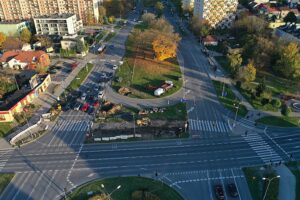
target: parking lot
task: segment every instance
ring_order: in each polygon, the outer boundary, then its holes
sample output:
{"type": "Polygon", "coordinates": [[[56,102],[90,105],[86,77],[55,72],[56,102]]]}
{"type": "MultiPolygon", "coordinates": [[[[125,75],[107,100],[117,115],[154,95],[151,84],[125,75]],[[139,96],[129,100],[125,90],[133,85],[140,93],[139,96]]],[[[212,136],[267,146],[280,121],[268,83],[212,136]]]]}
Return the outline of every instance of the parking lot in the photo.
{"type": "Polygon", "coordinates": [[[54,83],[60,83],[66,79],[66,78],[72,71],[74,69],[79,65],[78,61],[69,59],[53,59],[52,63],[48,70],[48,71],[51,75],[51,78],[54,83]]]}
{"type": "Polygon", "coordinates": [[[179,191],[185,191],[183,195],[189,199],[195,199],[195,197],[202,197],[198,199],[212,200],[217,199],[216,190],[216,186],[219,185],[221,186],[224,192],[224,199],[231,199],[252,200],[251,195],[248,189],[247,183],[245,178],[241,169],[235,168],[229,169],[203,170],[196,171],[180,172],[169,173],[163,176],[162,175],[162,180],[179,191]],[[235,197],[229,192],[228,185],[233,184],[236,186],[237,196],[235,197]]]}

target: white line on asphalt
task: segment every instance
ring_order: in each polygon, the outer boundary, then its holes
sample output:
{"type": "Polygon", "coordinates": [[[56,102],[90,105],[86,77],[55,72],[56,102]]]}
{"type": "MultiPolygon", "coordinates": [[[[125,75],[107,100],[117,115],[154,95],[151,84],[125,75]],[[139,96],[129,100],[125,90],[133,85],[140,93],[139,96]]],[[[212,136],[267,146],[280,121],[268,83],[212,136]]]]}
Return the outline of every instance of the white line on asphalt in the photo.
{"type": "Polygon", "coordinates": [[[30,194],[28,195],[27,200],[30,198],[32,198],[32,196],[31,196],[33,192],[34,192],[40,181],[44,175],[45,172],[42,172],[39,177],[35,184],[31,190],[30,194]]]}
{"type": "Polygon", "coordinates": [[[16,198],[19,194],[21,190],[22,192],[22,189],[29,178],[30,176],[31,178],[32,173],[29,173],[25,179],[24,182],[23,180],[21,186],[19,186],[15,185],[15,188],[16,186],[18,190],[17,191],[13,197],[13,199],[12,200],[16,199],[16,198]]]}
{"type": "Polygon", "coordinates": [[[240,195],[239,188],[238,190],[239,185],[237,184],[233,170],[234,169],[231,169],[231,173],[232,173],[235,184],[235,185],[237,189],[238,195],[240,199],[241,200],[242,200],[241,196],[240,195]]]}
{"type": "Polygon", "coordinates": [[[213,186],[211,186],[209,178],[211,178],[209,176],[209,172],[207,169],[207,174],[206,174],[208,179],[207,184],[208,182],[208,187],[210,195],[211,200],[213,200],[212,192],[212,188],[211,187],[213,186]]]}
{"type": "Polygon", "coordinates": [[[59,170],[55,170],[54,173],[51,178],[43,193],[41,199],[42,200],[44,199],[44,197],[48,190],[51,184],[52,184],[55,177],[58,171],[59,170]]]}

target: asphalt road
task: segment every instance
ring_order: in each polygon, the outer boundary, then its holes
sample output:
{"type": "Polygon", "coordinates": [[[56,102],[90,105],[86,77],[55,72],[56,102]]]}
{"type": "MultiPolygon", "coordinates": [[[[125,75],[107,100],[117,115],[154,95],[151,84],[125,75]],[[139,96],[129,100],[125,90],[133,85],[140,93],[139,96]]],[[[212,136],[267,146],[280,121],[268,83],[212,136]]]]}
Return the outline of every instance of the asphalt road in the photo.
{"type": "MultiPolygon", "coordinates": [[[[209,199],[215,199],[214,192],[214,184],[222,184],[225,189],[228,183],[236,183],[240,195],[238,199],[246,200],[251,199],[241,168],[247,166],[255,166],[293,159],[300,159],[300,142],[299,129],[279,129],[268,127],[255,127],[253,123],[240,118],[237,126],[249,130],[248,135],[240,134],[232,135],[237,129],[231,129],[226,114],[227,112],[217,100],[211,81],[207,73],[208,63],[200,48],[191,35],[186,35],[181,41],[179,51],[179,61],[183,68],[185,77],[185,84],[183,98],[187,100],[188,115],[190,123],[190,133],[196,137],[184,140],[176,140],[114,143],[106,144],[92,144],[86,145],[82,144],[85,134],[88,133],[91,121],[91,117],[84,112],[70,111],[64,113],[50,132],[34,143],[19,149],[0,150],[0,172],[16,172],[15,177],[0,198],[5,200],[24,199],[58,199],[63,197],[65,191],[69,191],[82,184],[93,179],[117,176],[140,175],[161,180],[173,187],[188,200],[209,199]]],[[[113,72],[106,64],[118,63],[124,53],[124,43],[132,25],[128,25],[122,29],[110,43],[114,45],[114,48],[109,49],[97,59],[90,61],[97,65],[79,90],[84,91],[94,83],[98,73],[105,72],[113,72]]],[[[226,192],[226,199],[230,199],[228,192],[226,192]]]]}

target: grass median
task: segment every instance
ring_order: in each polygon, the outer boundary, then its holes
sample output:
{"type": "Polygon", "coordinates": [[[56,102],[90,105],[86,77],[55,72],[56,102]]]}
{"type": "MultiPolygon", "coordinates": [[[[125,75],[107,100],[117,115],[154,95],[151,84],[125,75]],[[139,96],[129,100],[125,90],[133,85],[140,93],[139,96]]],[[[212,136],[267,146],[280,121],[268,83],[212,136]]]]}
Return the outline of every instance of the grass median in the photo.
{"type": "Polygon", "coordinates": [[[6,136],[10,134],[12,129],[13,129],[13,127],[12,123],[1,123],[0,126],[0,138],[6,137],[6,136]]]}
{"type": "Polygon", "coordinates": [[[0,194],[2,194],[5,189],[10,182],[14,176],[14,174],[4,174],[0,173],[0,194]]]}
{"type": "Polygon", "coordinates": [[[85,66],[85,67],[80,70],[80,71],[76,76],[71,82],[67,88],[66,87],[66,91],[70,92],[79,88],[82,83],[91,71],[93,68],[93,64],[89,63],[85,66]]]}
{"type": "MultiPolygon", "coordinates": [[[[217,95],[220,101],[226,108],[233,112],[236,112],[236,105],[241,102],[240,101],[235,95],[228,85],[224,83],[224,84],[218,81],[214,81],[213,79],[213,83],[217,93],[217,95]],[[222,96],[223,86],[224,88],[224,93],[227,94],[222,96]]],[[[242,104],[239,106],[238,115],[244,117],[246,116],[248,112],[247,108],[243,105],[242,104]]]]}
{"type": "Polygon", "coordinates": [[[134,192],[136,195],[138,191],[144,191],[144,194],[151,194],[151,196],[157,196],[153,199],[167,200],[165,199],[179,200],[183,200],[179,193],[162,182],[151,179],[140,177],[120,177],[116,178],[112,178],[101,180],[94,181],[83,186],[77,189],[69,195],[68,200],[86,200],[94,197],[101,194],[108,194],[114,191],[112,195],[111,194],[111,199],[121,200],[136,199],[140,198],[134,198],[134,192]],[[89,192],[94,193],[91,195],[86,194],[89,192]],[[115,189],[120,185],[121,186],[119,189],[115,189]],[[101,185],[103,184],[104,188],[101,185]]]}
{"type": "Polygon", "coordinates": [[[300,124],[299,123],[300,118],[298,117],[291,117],[279,116],[281,117],[275,116],[265,116],[267,117],[263,117],[257,120],[256,121],[256,122],[267,125],[282,127],[299,127],[300,124]]]}

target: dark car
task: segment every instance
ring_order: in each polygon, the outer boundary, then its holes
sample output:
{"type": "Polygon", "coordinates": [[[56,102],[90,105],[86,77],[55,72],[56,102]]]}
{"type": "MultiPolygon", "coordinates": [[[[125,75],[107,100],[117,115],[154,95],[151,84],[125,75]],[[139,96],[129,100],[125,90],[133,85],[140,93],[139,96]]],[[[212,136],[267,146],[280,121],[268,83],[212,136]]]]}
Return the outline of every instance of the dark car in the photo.
{"type": "Polygon", "coordinates": [[[224,196],[224,191],[222,185],[215,185],[215,194],[217,199],[220,200],[224,200],[225,199],[224,196]]]}
{"type": "Polygon", "coordinates": [[[229,194],[233,197],[238,197],[238,192],[236,187],[234,183],[230,183],[232,184],[228,184],[228,188],[229,194]]]}

